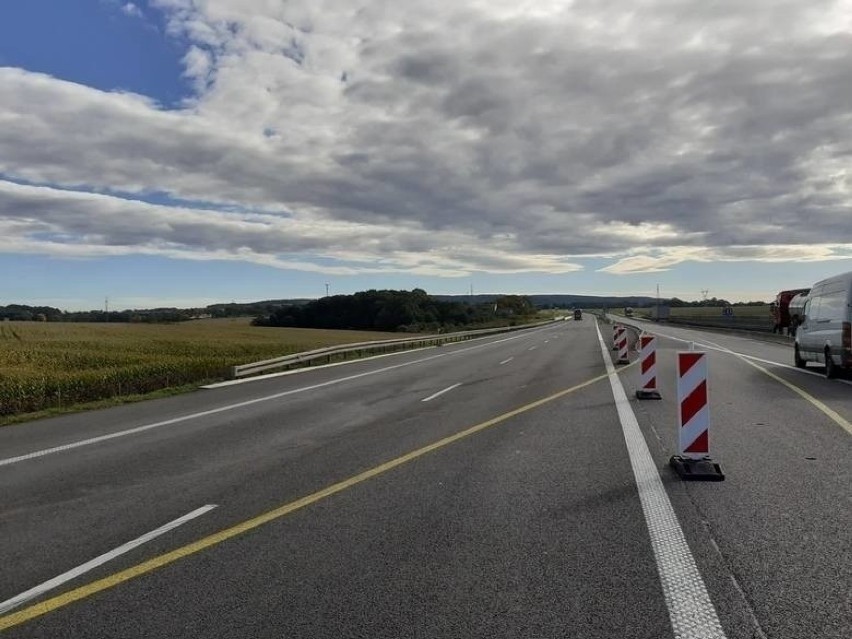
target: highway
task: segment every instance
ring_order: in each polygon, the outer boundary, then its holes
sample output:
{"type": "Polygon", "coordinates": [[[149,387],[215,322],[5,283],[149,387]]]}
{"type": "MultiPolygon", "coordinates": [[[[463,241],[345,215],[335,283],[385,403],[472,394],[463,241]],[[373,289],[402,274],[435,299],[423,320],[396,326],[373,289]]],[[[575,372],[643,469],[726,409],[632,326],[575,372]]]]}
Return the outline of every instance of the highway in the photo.
{"type": "Polygon", "coordinates": [[[796,370],[790,346],[717,333],[645,325],[660,335],[658,355],[661,401],[634,400],[639,374],[636,364],[614,367],[610,326],[586,315],[582,321],[566,321],[531,330],[214,388],[179,396],[0,428],[0,631],[4,638],[156,637],[575,638],[827,639],[852,637],[852,390],[850,380],[825,380],[818,369],[796,370]],[[692,348],[708,351],[711,454],[727,474],[724,482],[682,482],[667,465],[676,445],[675,352],[692,348]]]}

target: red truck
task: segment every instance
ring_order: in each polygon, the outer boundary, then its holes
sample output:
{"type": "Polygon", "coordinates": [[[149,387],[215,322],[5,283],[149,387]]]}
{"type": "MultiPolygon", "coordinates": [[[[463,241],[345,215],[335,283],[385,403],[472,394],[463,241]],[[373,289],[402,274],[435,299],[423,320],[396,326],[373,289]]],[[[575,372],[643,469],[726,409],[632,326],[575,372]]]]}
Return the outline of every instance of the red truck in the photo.
{"type": "Polygon", "coordinates": [[[773,333],[779,333],[783,334],[786,330],[788,334],[794,334],[797,326],[801,319],[800,317],[792,318],[790,311],[790,302],[799,295],[806,296],[810,290],[809,288],[801,288],[799,289],[785,290],[778,293],[775,302],[770,305],[771,312],[773,320],[773,333]]]}

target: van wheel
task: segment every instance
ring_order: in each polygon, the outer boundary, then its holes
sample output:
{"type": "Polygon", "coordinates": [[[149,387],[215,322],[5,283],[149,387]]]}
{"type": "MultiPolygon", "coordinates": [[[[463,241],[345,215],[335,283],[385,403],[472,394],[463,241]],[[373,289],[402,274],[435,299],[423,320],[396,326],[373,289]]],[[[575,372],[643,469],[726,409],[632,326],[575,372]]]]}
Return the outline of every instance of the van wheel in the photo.
{"type": "Polygon", "coordinates": [[[835,379],[838,375],[838,370],[836,365],[835,365],[829,349],[825,349],[825,374],[826,378],[831,379],[835,379]]]}
{"type": "Polygon", "coordinates": [[[798,344],[794,345],[794,363],[797,368],[802,368],[802,369],[806,368],[806,361],[801,357],[798,344]]]}

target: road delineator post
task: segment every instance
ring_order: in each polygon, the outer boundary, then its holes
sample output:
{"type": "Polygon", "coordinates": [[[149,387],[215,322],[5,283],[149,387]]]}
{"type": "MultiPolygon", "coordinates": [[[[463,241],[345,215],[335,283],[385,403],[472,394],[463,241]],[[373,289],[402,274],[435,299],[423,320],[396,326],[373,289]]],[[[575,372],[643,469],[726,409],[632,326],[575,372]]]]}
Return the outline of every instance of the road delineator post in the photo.
{"type": "Polygon", "coordinates": [[[628,340],[626,326],[620,325],[617,339],[618,355],[617,364],[629,364],[628,349],[628,340]]]}
{"type": "Polygon", "coordinates": [[[657,340],[655,336],[642,333],[639,338],[640,376],[640,380],[641,388],[636,391],[636,395],[637,399],[661,399],[660,393],[657,389],[656,358],[656,346],[657,340]]]}
{"type": "Polygon", "coordinates": [[[709,452],[709,410],[707,386],[707,353],[697,351],[677,352],[678,444],[678,454],[671,457],[670,464],[683,480],[721,481],[725,478],[720,466],[711,459],[709,452]]]}

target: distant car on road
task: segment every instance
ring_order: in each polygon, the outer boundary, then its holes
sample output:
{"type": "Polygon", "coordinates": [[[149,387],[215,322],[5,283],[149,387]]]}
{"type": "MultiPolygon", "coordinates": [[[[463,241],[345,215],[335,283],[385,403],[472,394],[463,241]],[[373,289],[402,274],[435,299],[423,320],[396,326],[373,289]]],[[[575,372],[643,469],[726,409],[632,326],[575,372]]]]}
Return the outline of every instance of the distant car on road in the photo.
{"type": "Polygon", "coordinates": [[[575,321],[583,320],[582,319],[582,310],[580,309],[575,309],[573,313],[573,317],[575,321]]]}
{"type": "Polygon", "coordinates": [[[852,270],[850,272],[817,282],[810,291],[804,306],[802,321],[796,332],[794,348],[794,362],[797,367],[804,368],[808,361],[814,361],[825,365],[825,375],[829,378],[836,377],[841,370],[852,371],[852,270]]]}

